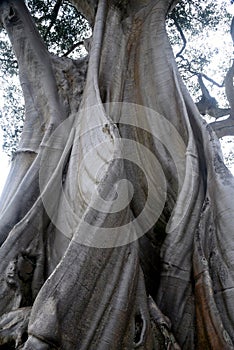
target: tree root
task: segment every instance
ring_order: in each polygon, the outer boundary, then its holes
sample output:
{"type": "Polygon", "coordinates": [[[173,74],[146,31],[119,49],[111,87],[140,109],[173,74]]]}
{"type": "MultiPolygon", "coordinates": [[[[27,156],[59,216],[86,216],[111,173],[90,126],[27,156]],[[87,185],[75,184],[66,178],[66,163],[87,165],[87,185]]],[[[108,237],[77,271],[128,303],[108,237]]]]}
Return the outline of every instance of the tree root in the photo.
{"type": "Polygon", "coordinates": [[[11,346],[10,344],[15,343],[15,347],[16,349],[20,349],[22,344],[26,339],[27,335],[27,331],[29,319],[31,311],[31,307],[24,307],[26,308],[21,308],[2,315],[0,319],[0,345],[7,345],[7,344],[11,346]]]}
{"type": "Polygon", "coordinates": [[[148,299],[149,310],[152,322],[158,327],[164,338],[164,341],[165,349],[170,350],[178,350],[182,349],[180,347],[176,341],[174,336],[172,332],[171,331],[171,323],[169,319],[169,318],[162,314],[162,313],[156,304],[151,296],[149,296],[148,299]]]}

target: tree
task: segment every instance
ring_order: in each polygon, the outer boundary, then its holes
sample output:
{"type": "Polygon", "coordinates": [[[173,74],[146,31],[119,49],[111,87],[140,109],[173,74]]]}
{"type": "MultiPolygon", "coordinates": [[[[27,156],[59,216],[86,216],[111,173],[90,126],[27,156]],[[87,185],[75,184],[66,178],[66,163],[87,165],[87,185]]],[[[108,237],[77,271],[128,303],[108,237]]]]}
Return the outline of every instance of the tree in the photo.
{"type": "Polygon", "coordinates": [[[93,34],[89,56],[76,60],[50,55],[39,34],[23,1],[4,0],[0,2],[1,19],[11,40],[19,66],[21,85],[24,93],[26,117],[22,136],[1,201],[1,265],[0,338],[4,348],[40,349],[162,349],[167,348],[182,349],[232,349],[234,340],[233,325],[233,198],[234,184],[232,175],[224,165],[219,142],[212,128],[202,120],[179,75],[165,28],[165,18],[178,1],[167,0],[143,1],[72,0],[73,5],[84,14],[93,28],[93,34]]]}
{"type": "MultiPolygon", "coordinates": [[[[85,51],[84,46],[85,40],[91,35],[91,31],[87,21],[69,2],[63,1],[57,1],[53,0],[49,2],[30,0],[27,3],[33,19],[46,45],[51,53],[61,56],[76,58],[83,55],[85,51]]],[[[2,38],[0,42],[1,53],[0,56],[0,78],[5,84],[3,87],[4,102],[0,116],[0,124],[3,131],[3,150],[7,153],[10,158],[13,158],[18,146],[22,130],[22,126],[24,121],[24,104],[22,100],[22,92],[18,83],[18,67],[16,58],[12,51],[11,46],[3,28],[1,28],[2,38]]]]}
{"type": "MultiPolygon", "coordinates": [[[[202,38],[207,38],[211,33],[218,32],[228,38],[231,19],[226,10],[227,4],[205,0],[199,1],[193,0],[192,2],[180,1],[168,16],[167,25],[170,40],[175,53],[177,65],[180,73],[194,99],[201,114],[210,122],[215,118],[214,128],[219,118],[230,113],[230,109],[224,91],[224,78],[230,64],[231,54],[220,45],[210,45],[208,40],[208,47],[202,38]],[[219,63],[219,67],[208,69],[214,60],[219,63]],[[189,43],[199,42],[204,44],[199,48],[195,47],[189,43]],[[209,83],[208,89],[212,91],[215,97],[210,96],[210,92],[204,84],[203,79],[209,83]],[[218,51],[223,51],[222,57],[217,56],[218,51]],[[210,78],[215,75],[220,82],[210,78]],[[202,80],[202,86],[197,82],[202,80]],[[203,91],[207,91],[206,98],[203,91]]],[[[29,0],[27,4],[38,29],[50,52],[60,56],[67,56],[71,58],[77,58],[84,55],[84,41],[91,33],[90,27],[85,19],[72,5],[65,1],[54,1],[48,2],[29,0]]],[[[15,78],[18,74],[17,63],[6,37],[2,34],[0,59],[1,71],[0,78],[6,81],[4,100],[0,121],[4,139],[3,150],[12,158],[17,150],[24,120],[24,110],[20,92],[15,78]]],[[[225,163],[231,167],[233,162],[230,147],[226,149],[227,142],[221,138],[221,145],[223,145],[225,163]]],[[[223,128],[217,128],[218,137],[234,133],[230,122],[223,128]]]]}

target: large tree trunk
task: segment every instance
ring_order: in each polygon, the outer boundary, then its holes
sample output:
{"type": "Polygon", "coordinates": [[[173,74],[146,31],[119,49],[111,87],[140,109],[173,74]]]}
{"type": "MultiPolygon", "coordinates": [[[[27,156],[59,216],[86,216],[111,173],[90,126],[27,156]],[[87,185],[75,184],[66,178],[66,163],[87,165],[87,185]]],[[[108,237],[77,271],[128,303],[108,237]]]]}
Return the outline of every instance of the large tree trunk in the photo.
{"type": "Polygon", "coordinates": [[[26,121],[20,146],[16,156],[2,197],[1,226],[1,300],[0,339],[9,349],[14,340],[20,346],[26,332],[29,336],[22,349],[164,349],[173,348],[196,349],[232,349],[234,320],[233,299],[234,290],[233,253],[234,242],[232,217],[233,213],[234,182],[230,173],[223,164],[219,143],[210,127],[203,121],[180,79],[165,30],[165,17],[175,1],[164,0],[128,1],[72,1],[94,24],[90,57],[77,61],[50,56],[40,38],[22,1],[5,1],[0,3],[1,17],[10,37],[19,63],[20,77],[26,104],[26,121]]]}

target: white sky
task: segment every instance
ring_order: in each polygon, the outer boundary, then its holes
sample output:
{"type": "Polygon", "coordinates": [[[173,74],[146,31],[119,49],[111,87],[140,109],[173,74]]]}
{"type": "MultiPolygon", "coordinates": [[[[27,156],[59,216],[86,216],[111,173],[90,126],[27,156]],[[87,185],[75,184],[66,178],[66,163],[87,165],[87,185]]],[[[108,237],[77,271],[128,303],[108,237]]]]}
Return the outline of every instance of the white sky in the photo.
{"type": "Polygon", "coordinates": [[[227,12],[228,12],[233,15],[234,15],[234,4],[230,5],[228,5],[227,8],[227,12]]]}

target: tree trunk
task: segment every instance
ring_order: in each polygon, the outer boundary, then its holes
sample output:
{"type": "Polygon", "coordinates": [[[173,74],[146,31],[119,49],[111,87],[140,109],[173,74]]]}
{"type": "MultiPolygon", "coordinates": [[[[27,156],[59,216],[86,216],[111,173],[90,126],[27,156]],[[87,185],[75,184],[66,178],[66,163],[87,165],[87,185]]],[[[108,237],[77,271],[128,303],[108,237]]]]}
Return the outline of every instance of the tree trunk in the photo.
{"type": "Polygon", "coordinates": [[[26,120],[21,142],[2,197],[1,226],[1,302],[0,335],[1,343],[9,348],[13,344],[24,349],[180,349],[232,349],[234,340],[233,279],[233,250],[234,246],[232,216],[233,210],[234,180],[223,162],[219,143],[213,131],[201,118],[179,76],[165,29],[165,17],[176,1],[162,0],[106,1],[72,1],[94,24],[91,50],[88,57],[77,61],[50,55],[39,37],[24,3],[20,0],[16,2],[5,1],[0,3],[1,18],[10,38],[19,63],[20,77],[26,104],[26,120]]]}

